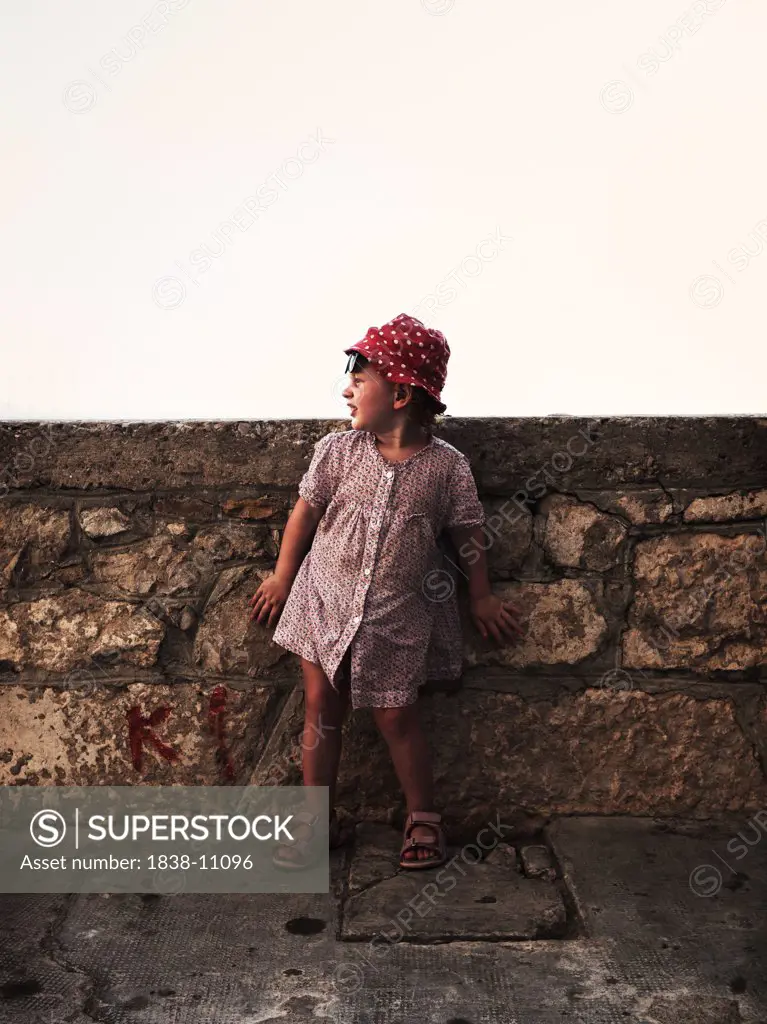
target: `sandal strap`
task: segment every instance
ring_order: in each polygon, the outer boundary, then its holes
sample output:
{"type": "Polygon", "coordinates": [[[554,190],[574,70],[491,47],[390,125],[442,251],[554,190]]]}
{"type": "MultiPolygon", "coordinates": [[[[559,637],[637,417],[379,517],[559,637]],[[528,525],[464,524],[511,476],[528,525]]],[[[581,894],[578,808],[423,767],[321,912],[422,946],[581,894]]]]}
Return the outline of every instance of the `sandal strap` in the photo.
{"type": "Polygon", "coordinates": [[[408,814],[405,824],[406,829],[413,824],[441,825],[442,821],[442,815],[436,812],[420,811],[413,811],[408,814]]]}
{"type": "Polygon", "coordinates": [[[442,819],[442,815],[435,812],[437,811],[411,811],[404,823],[404,836],[409,837],[415,827],[419,825],[424,825],[437,833],[443,830],[442,819]]]}
{"type": "Polygon", "coordinates": [[[405,825],[404,836],[400,857],[402,859],[405,853],[419,848],[428,851],[431,856],[426,859],[439,859],[445,856],[446,850],[446,838],[441,814],[434,812],[416,812],[408,813],[405,825]],[[417,826],[423,826],[431,830],[431,835],[424,839],[417,839],[410,834],[417,826]]]}
{"type": "Polygon", "coordinates": [[[409,849],[414,847],[431,848],[439,848],[440,842],[438,838],[434,837],[424,840],[419,840],[409,836],[402,844],[402,849],[409,849]]]}
{"type": "Polygon", "coordinates": [[[444,833],[441,814],[434,812],[410,812],[407,817],[405,824],[404,833],[405,840],[409,840],[411,833],[415,827],[424,826],[432,830],[433,835],[438,838],[424,841],[430,846],[434,846],[439,844],[440,838],[444,833]]]}

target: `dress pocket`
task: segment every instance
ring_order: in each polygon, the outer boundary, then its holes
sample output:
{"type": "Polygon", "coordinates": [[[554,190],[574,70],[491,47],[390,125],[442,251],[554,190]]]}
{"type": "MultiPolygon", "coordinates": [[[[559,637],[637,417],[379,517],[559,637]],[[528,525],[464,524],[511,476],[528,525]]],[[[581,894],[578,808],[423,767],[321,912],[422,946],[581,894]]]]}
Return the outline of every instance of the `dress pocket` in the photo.
{"type": "Polygon", "coordinates": [[[401,512],[394,515],[391,522],[386,547],[390,560],[392,574],[410,586],[421,586],[425,576],[434,565],[436,542],[430,514],[426,512],[401,512]]]}
{"type": "Polygon", "coordinates": [[[407,529],[415,528],[423,531],[426,535],[431,537],[436,540],[434,528],[431,520],[431,516],[429,512],[412,512],[401,516],[403,522],[403,526],[407,529]]]}

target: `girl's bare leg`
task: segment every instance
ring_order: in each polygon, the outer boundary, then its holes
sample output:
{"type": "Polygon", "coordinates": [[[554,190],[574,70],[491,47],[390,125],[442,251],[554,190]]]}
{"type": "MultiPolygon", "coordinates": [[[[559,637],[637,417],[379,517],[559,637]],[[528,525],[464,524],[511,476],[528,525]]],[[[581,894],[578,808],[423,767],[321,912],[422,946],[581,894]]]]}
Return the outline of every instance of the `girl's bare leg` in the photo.
{"type": "Polygon", "coordinates": [[[333,688],[321,667],[301,658],[304,678],[305,716],[302,743],[302,757],[304,786],[328,786],[330,811],[334,807],[336,783],[341,754],[342,738],[342,728],[349,707],[348,662],[351,653],[348,648],[342,664],[345,669],[343,682],[339,684],[340,693],[333,688]]]}
{"type": "MultiPolygon", "coordinates": [[[[348,668],[350,653],[349,648],[342,663],[345,671],[340,674],[345,677],[339,684],[339,693],[334,689],[320,666],[305,659],[301,659],[304,684],[305,716],[302,737],[302,768],[304,785],[308,787],[329,787],[329,811],[333,811],[337,776],[340,762],[342,739],[342,727],[349,707],[348,668]]],[[[306,825],[298,824],[290,830],[298,840],[308,836],[311,830],[306,825]]],[[[315,794],[308,794],[307,809],[319,814],[321,808],[316,800],[310,799],[315,794]]],[[[286,847],[281,856],[292,857],[291,847],[286,847]]]]}
{"type": "MultiPolygon", "coordinates": [[[[396,772],[405,796],[408,812],[430,810],[433,805],[433,783],[430,753],[426,737],[421,726],[416,703],[404,707],[372,709],[376,723],[388,746],[396,772]]],[[[423,826],[416,826],[411,834],[414,838],[428,842],[434,838],[433,830],[423,826]]],[[[430,855],[426,849],[418,848],[415,853],[411,850],[405,857],[424,859],[430,855]]]]}

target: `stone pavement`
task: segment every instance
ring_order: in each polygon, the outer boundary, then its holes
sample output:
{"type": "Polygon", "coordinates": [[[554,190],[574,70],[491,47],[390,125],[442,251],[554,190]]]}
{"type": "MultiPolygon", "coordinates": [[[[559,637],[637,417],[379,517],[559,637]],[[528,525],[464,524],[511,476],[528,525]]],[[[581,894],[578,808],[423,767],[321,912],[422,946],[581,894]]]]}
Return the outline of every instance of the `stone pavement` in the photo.
{"type": "Polygon", "coordinates": [[[0,895],[0,1021],[4,1024],[300,1024],[327,1020],[342,1024],[734,1024],[767,1024],[767,847],[760,812],[753,820],[711,823],[642,818],[570,817],[555,819],[534,839],[472,843],[454,850],[450,864],[439,871],[409,873],[395,870],[399,836],[386,826],[358,825],[354,844],[334,853],[330,895],[0,895]]]}

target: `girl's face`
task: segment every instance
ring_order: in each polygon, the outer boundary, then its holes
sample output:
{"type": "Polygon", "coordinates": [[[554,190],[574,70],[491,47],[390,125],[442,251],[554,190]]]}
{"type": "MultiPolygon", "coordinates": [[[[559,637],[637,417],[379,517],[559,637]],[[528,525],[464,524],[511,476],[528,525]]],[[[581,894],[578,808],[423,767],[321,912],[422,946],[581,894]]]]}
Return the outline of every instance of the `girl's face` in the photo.
{"type": "Polygon", "coordinates": [[[391,384],[368,365],[364,367],[356,369],[349,374],[349,383],[342,394],[350,408],[352,428],[371,431],[388,429],[393,415],[393,398],[391,384]]]}

